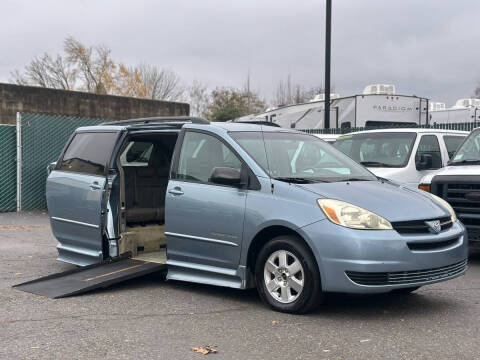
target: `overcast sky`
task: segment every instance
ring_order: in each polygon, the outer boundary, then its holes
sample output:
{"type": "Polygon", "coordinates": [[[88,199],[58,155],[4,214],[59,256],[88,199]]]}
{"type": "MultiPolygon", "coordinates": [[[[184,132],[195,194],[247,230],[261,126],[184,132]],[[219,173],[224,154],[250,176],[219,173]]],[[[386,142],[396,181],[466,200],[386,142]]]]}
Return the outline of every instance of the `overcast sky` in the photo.
{"type": "MultiPolygon", "coordinates": [[[[45,52],[56,53],[62,50],[63,41],[69,34],[88,45],[102,43],[110,47],[114,58],[131,65],[143,62],[171,68],[178,73],[187,85],[196,79],[210,86],[241,86],[250,70],[253,86],[265,97],[270,98],[279,79],[290,73],[294,81],[307,87],[323,84],[324,56],[325,0],[162,0],[158,1],[88,0],[0,0],[0,82],[8,82],[10,71],[16,68],[21,69],[30,59],[45,52]]],[[[471,97],[476,84],[480,81],[480,0],[333,0],[332,37],[332,81],[337,92],[344,96],[359,93],[369,83],[391,83],[396,85],[397,93],[422,96],[451,105],[458,98],[471,97]]]]}

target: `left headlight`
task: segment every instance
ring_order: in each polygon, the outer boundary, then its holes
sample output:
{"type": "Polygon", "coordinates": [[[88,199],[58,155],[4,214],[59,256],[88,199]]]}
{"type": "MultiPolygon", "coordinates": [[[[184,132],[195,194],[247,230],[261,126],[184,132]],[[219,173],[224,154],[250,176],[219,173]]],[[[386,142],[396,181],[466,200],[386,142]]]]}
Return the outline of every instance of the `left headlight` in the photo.
{"type": "Polygon", "coordinates": [[[318,199],[317,202],[319,206],[323,211],[329,220],[336,224],[349,228],[368,230],[391,230],[392,226],[389,221],[378,215],[369,211],[349,203],[338,200],[328,199],[318,199]]]}
{"type": "Polygon", "coordinates": [[[435,195],[430,193],[430,194],[434,200],[435,201],[442,207],[447,210],[448,210],[451,216],[451,220],[452,222],[456,222],[457,221],[457,217],[454,210],[450,204],[448,202],[441,198],[435,195]]]}

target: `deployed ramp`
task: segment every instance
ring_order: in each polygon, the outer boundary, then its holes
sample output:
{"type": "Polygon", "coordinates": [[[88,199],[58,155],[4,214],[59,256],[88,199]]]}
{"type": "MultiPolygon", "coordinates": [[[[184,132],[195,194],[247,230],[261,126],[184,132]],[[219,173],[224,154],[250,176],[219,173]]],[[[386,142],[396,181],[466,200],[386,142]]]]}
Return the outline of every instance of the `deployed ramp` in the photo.
{"type": "Polygon", "coordinates": [[[54,274],[31,281],[16,285],[13,287],[19,290],[52,298],[60,298],[84,293],[96,289],[105,288],[117,283],[145,275],[154,272],[166,270],[166,265],[156,262],[152,262],[128,258],[113,262],[98,264],[54,274]]]}

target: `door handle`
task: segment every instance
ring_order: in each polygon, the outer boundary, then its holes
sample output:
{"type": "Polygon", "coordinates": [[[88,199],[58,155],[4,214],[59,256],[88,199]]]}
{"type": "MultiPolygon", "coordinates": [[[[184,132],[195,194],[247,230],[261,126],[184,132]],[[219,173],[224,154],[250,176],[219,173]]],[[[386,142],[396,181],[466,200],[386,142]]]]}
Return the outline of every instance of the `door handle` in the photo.
{"type": "Polygon", "coordinates": [[[90,188],[93,190],[97,190],[102,188],[101,187],[98,183],[99,182],[92,182],[94,183],[90,184],[90,188]]]}
{"type": "Polygon", "coordinates": [[[168,192],[173,195],[175,196],[179,196],[184,194],[184,192],[180,190],[182,189],[180,187],[176,187],[174,188],[169,190],[168,192]]]}

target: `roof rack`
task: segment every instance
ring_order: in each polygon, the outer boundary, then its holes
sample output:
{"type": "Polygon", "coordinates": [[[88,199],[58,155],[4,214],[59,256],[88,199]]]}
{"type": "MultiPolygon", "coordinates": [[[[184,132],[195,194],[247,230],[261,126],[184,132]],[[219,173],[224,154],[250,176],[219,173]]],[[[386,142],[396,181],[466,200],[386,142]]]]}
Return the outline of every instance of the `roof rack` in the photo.
{"type": "Polygon", "coordinates": [[[182,116],[168,116],[164,117],[159,117],[139,118],[135,119],[121,120],[105,122],[100,125],[150,125],[174,122],[188,122],[196,124],[211,124],[208,120],[198,117],[182,116]]]}
{"type": "Polygon", "coordinates": [[[267,121],[257,120],[253,120],[255,121],[234,121],[234,123],[239,123],[252,124],[259,125],[276,127],[280,127],[281,126],[276,123],[275,123],[267,121]]]}

